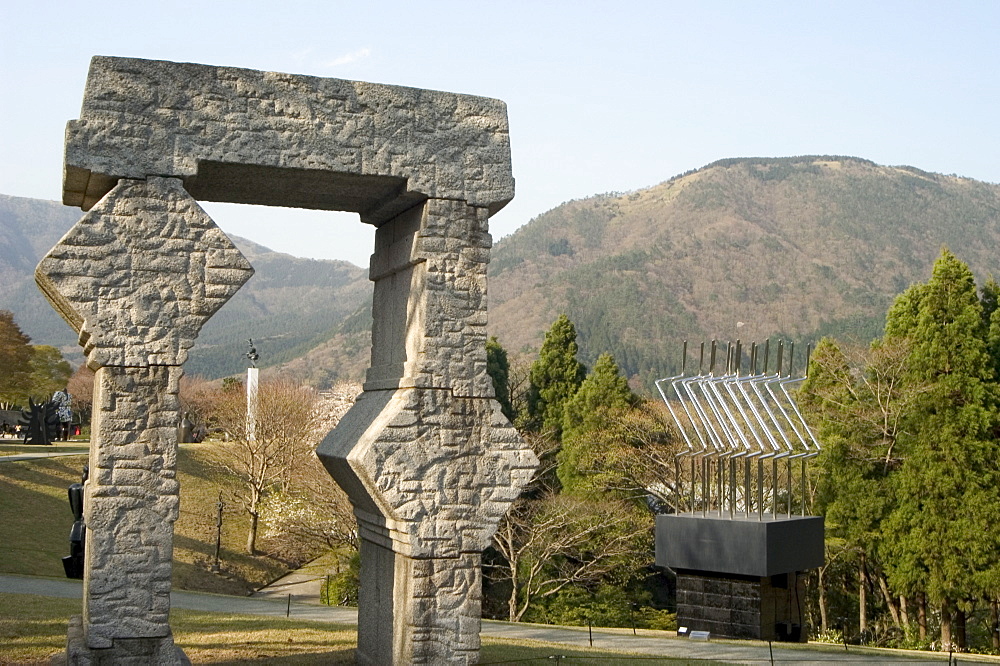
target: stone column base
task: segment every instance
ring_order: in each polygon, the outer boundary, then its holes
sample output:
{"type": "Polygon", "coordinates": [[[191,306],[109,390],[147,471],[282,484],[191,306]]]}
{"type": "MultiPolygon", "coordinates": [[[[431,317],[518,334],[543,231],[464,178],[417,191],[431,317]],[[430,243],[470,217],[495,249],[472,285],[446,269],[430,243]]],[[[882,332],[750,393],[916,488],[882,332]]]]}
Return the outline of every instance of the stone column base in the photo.
{"type": "Polygon", "coordinates": [[[357,665],[380,666],[412,664],[453,664],[463,666],[478,663],[480,645],[481,585],[481,553],[461,553],[454,557],[432,558],[412,558],[385,545],[386,539],[379,543],[361,537],[361,575],[359,597],[358,648],[355,655],[357,665]]]}
{"type": "Polygon", "coordinates": [[[167,666],[190,666],[191,662],[180,647],[176,646],[170,633],[166,637],[117,639],[111,648],[91,648],[87,646],[84,634],[82,616],[78,615],[70,617],[67,640],[67,651],[56,656],[51,661],[52,665],[83,666],[144,666],[148,665],[167,666]]]}

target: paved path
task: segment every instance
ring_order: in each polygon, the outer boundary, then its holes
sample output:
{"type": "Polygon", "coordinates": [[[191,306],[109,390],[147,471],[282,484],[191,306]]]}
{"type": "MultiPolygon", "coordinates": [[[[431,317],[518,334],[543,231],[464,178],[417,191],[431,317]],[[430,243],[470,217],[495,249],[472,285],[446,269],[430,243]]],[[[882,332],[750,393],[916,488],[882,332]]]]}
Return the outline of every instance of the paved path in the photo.
{"type": "Polygon", "coordinates": [[[320,588],[327,571],[326,567],[309,563],[299,569],[292,571],[276,581],[252,594],[252,598],[287,601],[289,594],[294,602],[315,605],[321,605],[320,596],[320,588]]]}
{"type": "MultiPolygon", "coordinates": [[[[593,631],[594,647],[676,658],[707,659],[737,664],[771,664],[771,654],[767,645],[758,642],[719,641],[699,642],[670,636],[667,632],[640,631],[637,637],[629,630],[612,630],[602,629],[593,631]]],[[[348,608],[330,607],[294,601],[289,605],[287,596],[282,600],[175,591],[170,595],[173,607],[201,611],[273,616],[283,616],[288,612],[293,618],[350,624],[357,624],[357,610],[348,608]]],[[[775,644],[773,648],[773,663],[827,666],[834,663],[883,664],[910,664],[947,663],[947,655],[933,655],[891,650],[864,650],[852,646],[849,652],[834,646],[788,646],[775,644]]],[[[578,647],[589,646],[588,629],[487,621],[482,623],[482,636],[528,639],[578,647]]],[[[0,575],[0,592],[71,598],[80,598],[82,586],[80,581],[11,575],[0,575]]],[[[1000,659],[961,654],[960,663],[984,662],[998,664],[1000,659]]]]}
{"type": "Polygon", "coordinates": [[[17,438],[0,437],[0,445],[9,445],[18,449],[30,449],[26,452],[9,455],[4,454],[11,448],[4,446],[0,446],[0,462],[10,462],[57,457],[88,455],[90,442],[86,440],[63,442],[59,442],[49,446],[31,446],[22,444],[23,439],[17,438]]]}
{"type": "Polygon", "coordinates": [[[75,451],[71,452],[49,451],[42,451],[44,452],[18,454],[14,455],[0,455],[0,462],[11,462],[58,457],[73,456],[85,456],[90,453],[87,451],[75,451]]]}

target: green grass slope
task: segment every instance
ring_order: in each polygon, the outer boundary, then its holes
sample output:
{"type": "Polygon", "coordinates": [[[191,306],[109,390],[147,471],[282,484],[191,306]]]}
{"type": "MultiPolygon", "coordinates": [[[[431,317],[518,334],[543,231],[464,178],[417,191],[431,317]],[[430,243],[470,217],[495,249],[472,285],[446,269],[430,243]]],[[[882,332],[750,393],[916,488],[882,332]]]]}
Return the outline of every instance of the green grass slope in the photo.
{"type": "MultiPolygon", "coordinates": [[[[180,446],[177,465],[180,487],[180,515],[175,525],[173,586],[182,589],[228,594],[245,595],[270,583],[288,571],[292,564],[266,555],[250,556],[244,552],[249,519],[233,499],[235,480],[220,472],[213,462],[218,454],[213,444],[180,446]],[[225,503],[221,555],[221,574],[210,572],[214,557],[217,506],[221,489],[225,503]]],[[[73,520],[67,499],[68,485],[79,481],[86,456],[73,456],[17,462],[0,462],[0,573],[64,577],[61,558],[69,553],[69,535],[73,520]]]]}

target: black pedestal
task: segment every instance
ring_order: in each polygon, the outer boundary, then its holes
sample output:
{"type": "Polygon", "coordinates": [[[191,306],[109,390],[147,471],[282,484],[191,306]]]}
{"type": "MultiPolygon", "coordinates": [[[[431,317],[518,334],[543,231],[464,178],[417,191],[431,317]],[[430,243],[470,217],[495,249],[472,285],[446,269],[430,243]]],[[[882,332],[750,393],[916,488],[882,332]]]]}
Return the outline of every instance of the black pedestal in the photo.
{"type": "Polygon", "coordinates": [[[678,625],[697,631],[710,631],[715,636],[769,640],[806,641],[808,633],[804,627],[804,571],[823,565],[823,517],[730,516],[726,514],[677,514],[656,516],[656,564],[673,569],[677,574],[678,625]]]}

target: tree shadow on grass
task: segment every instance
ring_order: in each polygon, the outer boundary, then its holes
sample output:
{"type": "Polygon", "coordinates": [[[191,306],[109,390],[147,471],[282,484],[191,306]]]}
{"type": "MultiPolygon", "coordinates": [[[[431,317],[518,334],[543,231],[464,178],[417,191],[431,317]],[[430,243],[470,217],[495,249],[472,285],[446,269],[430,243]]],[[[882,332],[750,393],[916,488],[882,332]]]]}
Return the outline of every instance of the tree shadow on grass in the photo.
{"type": "Polygon", "coordinates": [[[60,558],[69,554],[69,538],[73,517],[66,496],[58,498],[9,479],[0,480],[0,571],[17,574],[60,576],[64,573],[60,558]]]}
{"type": "Polygon", "coordinates": [[[238,615],[226,615],[195,611],[175,610],[171,617],[175,640],[195,663],[229,664],[248,663],[308,664],[343,664],[354,663],[354,650],[356,646],[356,629],[352,626],[279,618],[266,618],[238,615]]]}

